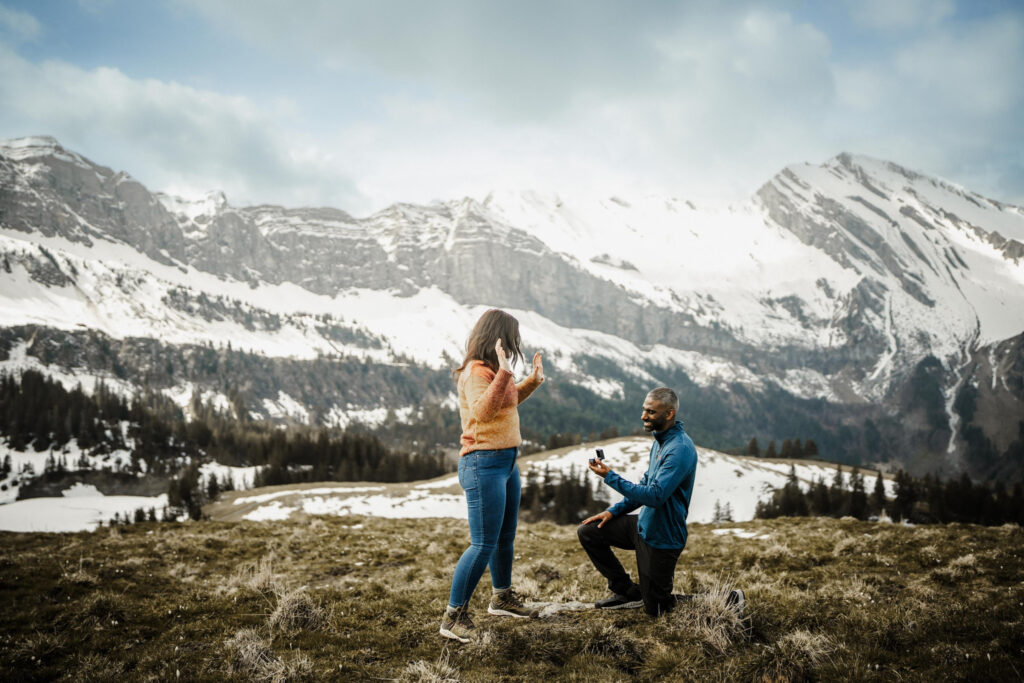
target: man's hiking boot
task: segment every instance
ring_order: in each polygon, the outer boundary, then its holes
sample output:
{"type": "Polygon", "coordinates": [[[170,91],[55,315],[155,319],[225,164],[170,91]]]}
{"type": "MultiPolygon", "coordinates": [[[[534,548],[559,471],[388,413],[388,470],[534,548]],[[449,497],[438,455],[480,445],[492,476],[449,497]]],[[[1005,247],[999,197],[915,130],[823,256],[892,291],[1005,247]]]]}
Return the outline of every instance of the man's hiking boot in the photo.
{"type": "Polygon", "coordinates": [[[634,588],[628,595],[622,595],[615,593],[608,597],[601,600],[596,601],[594,607],[600,609],[631,609],[638,608],[643,606],[642,596],[638,589],[634,588]]]}
{"type": "Polygon", "coordinates": [[[742,615],[745,609],[746,600],[745,599],[745,594],[743,590],[735,589],[736,590],[731,590],[726,600],[726,606],[734,609],[738,614],[742,615]]]}
{"type": "Polygon", "coordinates": [[[509,588],[493,594],[488,607],[488,613],[492,615],[503,616],[509,616],[519,618],[537,618],[539,614],[538,610],[525,607],[520,597],[515,593],[513,589],[509,588]]]}
{"type": "Polygon", "coordinates": [[[458,608],[446,607],[439,631],[442,636],[464,643],[469,643],[475,632],[475,626],[469,616],[466,605],[458,608]]]}

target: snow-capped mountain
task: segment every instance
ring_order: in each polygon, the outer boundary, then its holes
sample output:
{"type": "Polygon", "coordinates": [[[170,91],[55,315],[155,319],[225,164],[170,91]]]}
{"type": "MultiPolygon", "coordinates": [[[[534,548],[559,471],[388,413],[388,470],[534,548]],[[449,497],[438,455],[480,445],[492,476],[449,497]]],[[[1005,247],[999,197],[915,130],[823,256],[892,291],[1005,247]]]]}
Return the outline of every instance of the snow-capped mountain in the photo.
{"type": "Polygon", "coordinates": [[[227,405],[226,384],[245,395],[246,409],[256,416],[325,423],[384,420],[390,408],[411,420],[425,403],[451,406],[450,368],[477,316],[488,306],[507,308],[520,319],[527,348],[546,350],[553,391],[536,405],[535,425],[552,404],[564,408],[549,431],[585,431],[609,414],[632,416],[645,390],[660,383],[678,388],[691,430],[703,445],[728,448],[751,438],[814,438],[831,457],[867,462],[898,461],[919,470],[971,468],[981,476],[1008,471],[1003,462],[1024,439],[1015,427],[1024,412],[1019,335],[1024,331],[1024,211],[883,161],[842,154],[820,165],[800,164],[783,169],[742,206],[705,207],[681,197],[572,197],[532,192],[496,192],[484,198],[391,207],[362,219],[332,208],[235,207],[219,192],[192,200],[152,193],[131,177],[97,165],[48,138],[24,138],[0,143],[0,365],[9,369],[34,366],[72,381],[104,375],[131,388],[144,382],[186,404],[193,394],[227,405]],[[970,416],[964,410],[964,391],[977,393],[970,416]],[[993,371],[979,381],[979,358],[993,371]],[[981,447],[991,462],[976,461],[981,447]]]}

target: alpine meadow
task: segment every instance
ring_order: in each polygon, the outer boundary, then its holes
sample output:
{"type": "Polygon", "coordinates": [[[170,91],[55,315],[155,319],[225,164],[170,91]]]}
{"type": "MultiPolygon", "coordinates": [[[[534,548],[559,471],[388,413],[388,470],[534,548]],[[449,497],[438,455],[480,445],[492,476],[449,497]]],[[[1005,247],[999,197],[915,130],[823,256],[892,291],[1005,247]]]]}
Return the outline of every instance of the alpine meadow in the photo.
{"type": "Polygon", "coordinates": [[[4,681],[419,681],[424,683],[551,681],[1024,681],[1024,88],[1024,5],[966,0],[577,2],[162,0],[0,0],[0,678],[4,681]]]}

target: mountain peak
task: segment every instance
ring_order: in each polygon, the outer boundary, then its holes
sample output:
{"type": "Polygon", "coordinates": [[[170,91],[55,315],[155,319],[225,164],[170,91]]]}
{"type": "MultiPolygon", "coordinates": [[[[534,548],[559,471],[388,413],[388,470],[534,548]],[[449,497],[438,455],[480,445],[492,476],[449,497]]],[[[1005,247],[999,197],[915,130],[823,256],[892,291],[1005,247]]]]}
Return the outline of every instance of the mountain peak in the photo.
{"type": "Polygon", "coordinates": [[[42,135],[44,136],[29,136],[0,140],[0,147],[7,149],[43,148],[50,149],[63,149],[57,139],[51,136],[42,135]]]}
{"type": "Polygon", "coordinates": [[[56,138],[49,136],[30,136],[0,140],[0,153],[9,158],[19,161],[36,158],[53,157],[86,168],[90,168],[94,166],[82,156],[63,147],[56,138]]]}

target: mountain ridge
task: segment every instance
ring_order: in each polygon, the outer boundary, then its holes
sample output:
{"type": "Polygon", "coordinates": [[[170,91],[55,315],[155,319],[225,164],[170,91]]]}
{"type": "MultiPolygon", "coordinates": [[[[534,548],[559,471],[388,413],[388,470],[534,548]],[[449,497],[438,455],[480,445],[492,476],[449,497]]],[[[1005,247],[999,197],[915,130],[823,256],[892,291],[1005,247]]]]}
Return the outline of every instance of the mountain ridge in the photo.
{"type": "MultiPolygon", "coordinates": [[[[749,436],[756,419],[741,418],[759,402],[733,387],[743,386],[765,398],[770,388],[834,405],[842,416],[826,429],[859,433],[849,452],[873,458],[863,439],[865,410],[891,425],[883,461],[931,439],[899,437],[900,394],[928,358],[938,359],[942,375],[937,387],[957,467],[964,467],[968,446],[957,432],[956,396],[969,358],[1024,331],[1024,211],[881,160],[842,153],[821,165],[791,164],[763,185],[747,205],[699,210],[690,201],[661,197],[575,198],[555,194],[491,192],[483,201],[467,198],[419,206],[400,202],[361,219],[333,208],[232,207],[223,193],[212,192],[193,202],[149,191],[136,181],[66,151],[54,138],[0,143],[0,243],[5,269],[5,326],[36,325],[165,339],[171,344],[228,342],[273,357],[351,354],[374,363],[412,363],[439,369],[461,355],[462,336],[482,307],[500,306],[520,315],[527,343],[545,349],[560,378],[617,402],[651,382],[665,383],[679,373],[729,406],[749,436]],[[487,264],[505,266],[499,279],[487,264]]],[[[1003,396],[988,409],[1011,418],[1016,405],[1003,396]]],[[[327,414],[333,408],[319,404],[309,414],[327,414]]]]}

